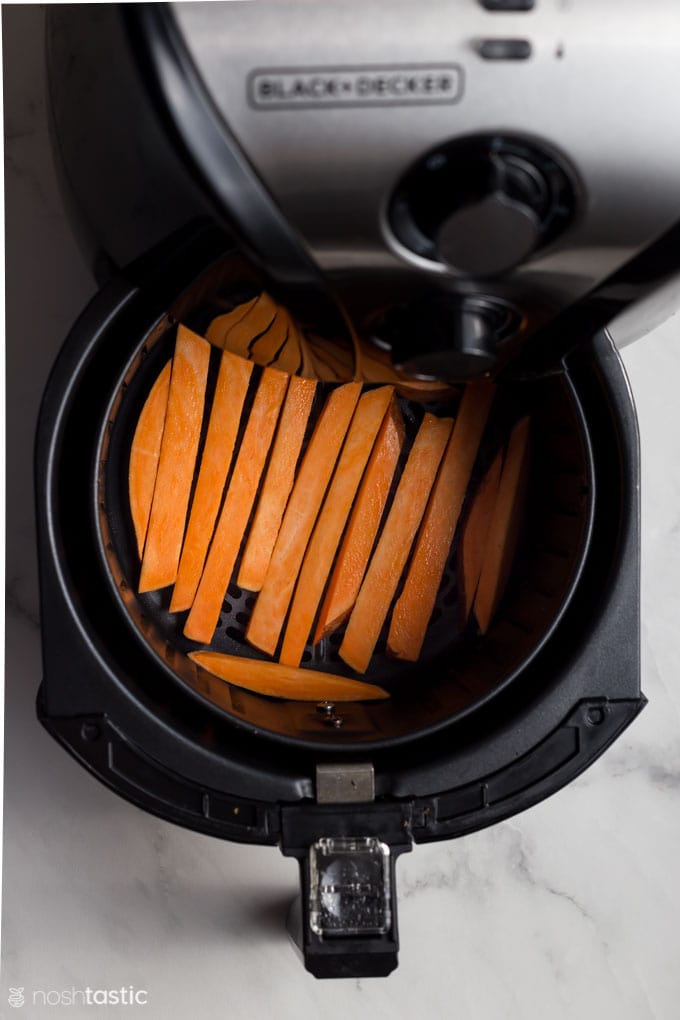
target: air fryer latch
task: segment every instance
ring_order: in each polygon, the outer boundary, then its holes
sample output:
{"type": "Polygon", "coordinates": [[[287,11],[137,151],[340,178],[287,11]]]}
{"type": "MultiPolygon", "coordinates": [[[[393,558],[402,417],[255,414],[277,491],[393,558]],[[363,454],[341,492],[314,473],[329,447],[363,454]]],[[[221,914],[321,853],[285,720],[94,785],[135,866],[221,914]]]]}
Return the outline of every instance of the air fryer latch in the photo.
{"type": "Polygon", "coordinates": [[[373,765],[369,763],[330,763],[316,765],[316,796],[318,804],[370,802],[374,800],[375,794],[374,772],[373,765]]]}
{"type": "Polygon", "coordinates": [[[397,967],[398,951],[397,906],[395,863],[398,855],[412,849],[412,803],[356,802],[356,792],[362,783],[373,785],[373,770],[371,765],[359,764],[352,768],[345,766],[320,766],[322,790],[325,782],[333,800],[316,804],[283,806],[281,812],[281,849],[284,855],[296,857],[299,861],[301,893],[292,906],[288,920],[288,928],[294,942],[303,955],[306,968],[317,977],[362,977],[385,976],[397,967]],[[355,779],[355,803],[341,802],[338,792],[355,779]]]}

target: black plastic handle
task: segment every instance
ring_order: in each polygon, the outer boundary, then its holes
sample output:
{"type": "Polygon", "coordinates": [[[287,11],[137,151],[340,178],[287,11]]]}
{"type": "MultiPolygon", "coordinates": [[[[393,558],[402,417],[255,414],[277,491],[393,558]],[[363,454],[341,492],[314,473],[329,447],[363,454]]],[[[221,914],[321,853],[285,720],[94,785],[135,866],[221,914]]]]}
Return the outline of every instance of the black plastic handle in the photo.
{"type": "Polygon", "coordinates": [[[301,892],[289,914],[288,929],[303,958],[306,969],[319,978],[342,978],[385,977],[397,967],[399,948],[395,859],[402,853],[412,849],[410,805],[372,803],[368,805],[310,805],[282,809],[282,853],[299,859],[301,892]]]}
{"type": "Polygon", "coordinates": [[[123,13],[133,49],[161,120],[194,176],[198,177],[206,194],[210,196],[218,218],[231,229],[251,258],[274,280],[288,288],[304,291],[307,300],[315,297],[321,304],[329,301],[327,286],[319,268],[304,244],[278,206],[216,107],[184,43],[168,4],[143,3],[124,6],[123,13]]]}

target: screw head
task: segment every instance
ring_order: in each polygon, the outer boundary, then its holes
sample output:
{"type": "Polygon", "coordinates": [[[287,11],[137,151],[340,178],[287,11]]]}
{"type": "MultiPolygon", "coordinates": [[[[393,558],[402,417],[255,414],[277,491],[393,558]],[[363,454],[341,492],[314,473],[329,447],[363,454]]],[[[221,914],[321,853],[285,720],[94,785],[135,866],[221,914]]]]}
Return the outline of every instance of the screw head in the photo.
{"type": "Polygon", "coordinates": [[[604,722],[606,715],[606,709],[601,706],[590,706],[587,711],[585,717],[587,725],[598,726],[604,722]]]}
{"type": "Polygon", "coordinates": [[[100,729],[97,724],[89,722],[84,722],[81,727],[81,738],[86,741],[92,742],[98,739],[100,735],[100,729]]]}

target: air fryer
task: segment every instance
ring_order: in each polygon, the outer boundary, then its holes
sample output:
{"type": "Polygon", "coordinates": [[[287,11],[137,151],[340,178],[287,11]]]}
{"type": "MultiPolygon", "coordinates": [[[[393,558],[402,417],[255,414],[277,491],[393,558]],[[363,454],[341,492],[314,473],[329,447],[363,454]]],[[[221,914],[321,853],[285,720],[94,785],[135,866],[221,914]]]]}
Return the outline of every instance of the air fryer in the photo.
{"type": "MultiPolygon", "coordinates": [[[[615,313],[650,292],[675,266],[676,191],[669,188],[637,213],[592,196],[606,182],[611,156],[576,144],[571,128],[542,137],[542,103],[490,131],[494,102],[466,109],[460,90],[502,81],[519,102],[539,74],[549,95],[573,81],[584,59],[589,14],[519,6],[511,18],[530,49],[510,45],[499,4],[466,5],[459,24],[438,4],[429,12],[457,43],[446,57],[430,30],[407,42],[413,23],[406,5],[394,4],[393,36],[379,40],[371,33],[386,5],[371,4],[355,18],[353,41],[363,54],[350,62],[339,27],[348,25],[344,5],[324,3],[308,24],[305,4],[262,4],[57,8],[48,19],[48,51],[54,139],[78,228],[93,254],[101,289],[73,327],[49,379],[37,432],[36,474],[44,675],[38,698],[38,716],[55,739],[110,788],[150,813],[223,839],[273,845],[299,861],[301,893],[289,924],[309,970],[318,977],[387,975],[398,964],[396,858],[416,843],[465,835],[531,806],[580,774],[625,728],[645,704],[639,680],[639,467],[635,412],[620,359],[605,327],[615,313]],[[457,381],[493,373],[499,392],[472,475],[478,479],[515,420],[529,413],[532,423],[530,474],[523,526],[503,601],[487,635],[461,623],[455,537],[419,663],[396,662],[378,650],[365,677],[390,691],[384,702],[315,703],[262,697],[210,675],[187,656],[194,647],[168,608],[168,592],[137,594],[138,563],[126,494],[130,442],[144,399],[172,349],[177,322],[201,334],[214,314],[265,287],[323,335],[352,330],[390,350],[396,366],[417,376],[457,381]],[[352,120],[366,173],[341,188],[333,157],[313,135],[328,117],[345,145],[352,120]],[[276,56],[257,50],[255,23],[276,34],[276,56]],[[369,136],[361,117],[386,120],[382,139],[369,136]],[[293,123],[298,130],[288,151],[279,147],[293,123]],[[458,198],[443,200],[454,173],[458,198]],[[437,201],[423,199],[422,179],[437,201]],[[232,78],[223,82],[219,53],[232,78]]],[[[258,658],[243,636],[254,596],[230,584],[212,648],[258,658]]],[[[306,649],[302,665],[350,676],[332,636],[306,649]]],[[[453,406],[400,399],[408,445],[425,410],[445,415],[453,406]]],[[[636,46],[630,24],[613,46],[636,46]]]]}

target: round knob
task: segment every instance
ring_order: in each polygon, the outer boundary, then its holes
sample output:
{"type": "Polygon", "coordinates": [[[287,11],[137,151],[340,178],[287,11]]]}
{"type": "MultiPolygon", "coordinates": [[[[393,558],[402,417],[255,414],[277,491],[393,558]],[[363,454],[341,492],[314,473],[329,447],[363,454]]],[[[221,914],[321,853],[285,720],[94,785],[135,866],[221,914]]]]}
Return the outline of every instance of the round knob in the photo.
{"type": "Polygon", "coordinates": [[[570,177],[554,156],[534,144],[521,139],[495,136],[476,136],[469,139],[460,139],[427,154],[407,172],[397,187],[389,211],[389,223],[402,244],[417,254],[470,276],[491,276],[506,272],[529,257],[568,225],[575,207],[575,192],[570,177]]]}
{"type": "Polygon", "coordinates": [[[442,317],[425,337],[419,336],[420,342],[414,347],[411,337],[401,335],[400,340],[392,348],[392,361],[396,368],[416,378],[454,380],[474,378],[491,370],[496,364],[496,338],[491,321],[477,310],[460,307],[442,317]]]}
{"type": "Polygon", "coordinates": [[[445,217],[436,232],[434,240],[438,260],[470,275],[493,275],[502,273],[530,256],[540,242],[540,218],[529,205],[514,201],[502,191],[496,191],[475,202],[464,205],[445,217]]]}
{"type": "Polygon", "coordinates": [[[493,370],[497,360],[496,348],[498,343],[513,333],[520,320],[516,312],[504,302],[486,297],[466,297],[439,292],[425,294],[409,303],[389,309],[372,327],[373,338],[379,346],[390,349],[392,361],[396,368],[418,378],[454,381],[473,378],[493,370]]]}

